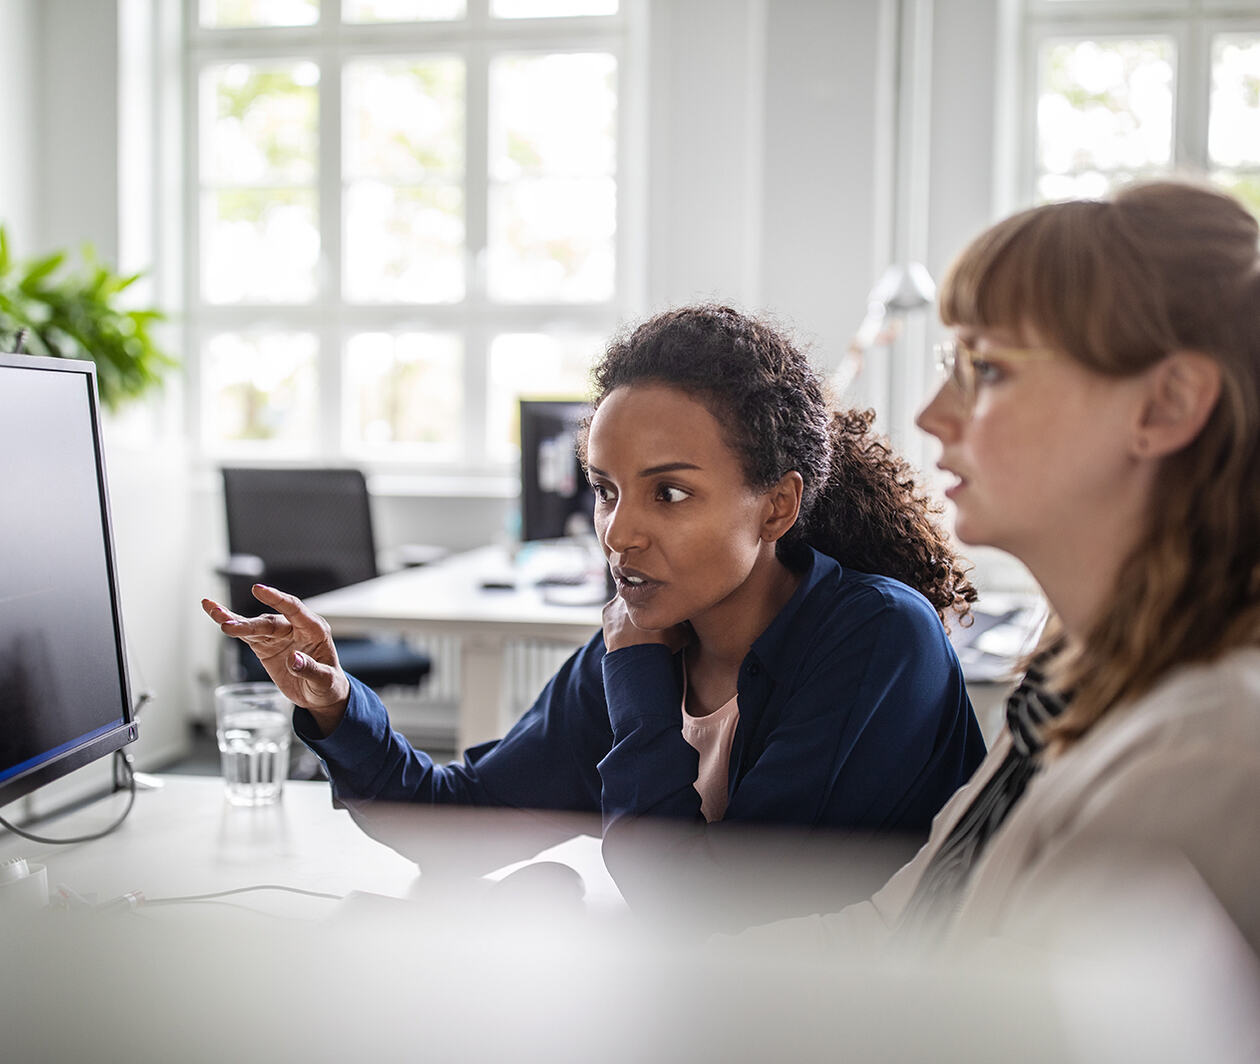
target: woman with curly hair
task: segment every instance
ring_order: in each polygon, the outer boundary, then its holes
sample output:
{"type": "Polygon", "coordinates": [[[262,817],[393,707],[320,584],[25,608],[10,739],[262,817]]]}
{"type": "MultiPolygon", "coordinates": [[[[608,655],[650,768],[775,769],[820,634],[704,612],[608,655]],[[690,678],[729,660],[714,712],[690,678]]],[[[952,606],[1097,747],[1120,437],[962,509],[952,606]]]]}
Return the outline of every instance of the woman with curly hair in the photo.
{"type": "Polygon", "coordinates": [[[506,737],[469,749],[463,762],[439,767],[392,729],[377,696],[341,671],[325,625],[293,597],[259,586],[258,598],[279,612],[247,621],[207,600],[202,605],[225,633],[244,639],[296,706],[296,732],[326,763],[337,797],[351,806],[381,800],[600,811],[607,831],[645,816],[683,818],[702,828],[720,821],[851,828],[880,832],[925,832],[935,812],[981,761],[984,748],[942,620],[950,611],[964,612],[975,595],[906,466],[870,433],[870,414],[830,414],[821,381],[800,351],[771,326],[723,307],[701,306],[662,313],[612,343],[594,372],[595,398],[581,447],[594,490],[596,530],[618,589],[599,632],[568,660],[506,737]]]}

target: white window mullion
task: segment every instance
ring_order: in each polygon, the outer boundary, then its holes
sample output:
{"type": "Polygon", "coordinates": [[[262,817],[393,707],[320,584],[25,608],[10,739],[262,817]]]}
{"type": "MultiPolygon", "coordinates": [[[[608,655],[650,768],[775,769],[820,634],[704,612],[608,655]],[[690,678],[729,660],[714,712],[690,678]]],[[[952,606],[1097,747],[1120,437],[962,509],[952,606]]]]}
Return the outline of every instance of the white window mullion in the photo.
{"type": "MultiPolygon", "coordinates": [[[[204,438],[205,383],[202,351],[205,340],[204,329],[195,327],[194,322],[203,321],[201,293],[201,222],[202,200],[200,168],[200,145],[202,134],[200,83],[202,65],[192,58],[190,46],[186,37],[181,52],[183,63],[182,75],[183,123],[183,164],[182,230],[187,236],[182,247],[183,273],[183,306],[191,312],[185,315],[183,326],[185,372],[190,384],[185,393],[187,422],[200,450],[204,438]]],[[[197,25],[197,0],[187,0],[184,10],[187,27],[197,25]]]]}
{"type": "MultiPolygon", "coordinates": [[[[341,144],[343,55],[329,42],[320,57],[319,134],[317,191],[321,245],[319,315],[319,450],[327,459],[335,459],[343,448],[346,399],[343,381],[345,338],[342,323],[343,256],[342,251],[343,226],[341,144]]],[[[327,18],[330,6],[337,6],[340,0],[324,0],[324,13],[327,18]]]]}
{"type": "MultiPolygon", "coordinates": [[[[467,287],[466,308],[468,315],[465,333],[464,361],[465,415],[463,429],[463,444],[466,460],[474,469],[485,462],[487,376],[490,335],[485,327],[487,299],[488,200],[490,185],[488,171],[489,143],[489,50],[484,44],[473,44],[466,53],[465,196],[465,252],[467,287]]],[[[481,0],[482,18],[487,0],[481,0]]]]}
{"type": "Polygon", "coordinates": [[[1205,173],[1208,163],[1208,118],[1211,70],[1210,35],[1205,33],[1201,20],[1190,20],[1179,26],[1175,126],[1175,147],[1174,160],[1176,167],[1205,173]]]}

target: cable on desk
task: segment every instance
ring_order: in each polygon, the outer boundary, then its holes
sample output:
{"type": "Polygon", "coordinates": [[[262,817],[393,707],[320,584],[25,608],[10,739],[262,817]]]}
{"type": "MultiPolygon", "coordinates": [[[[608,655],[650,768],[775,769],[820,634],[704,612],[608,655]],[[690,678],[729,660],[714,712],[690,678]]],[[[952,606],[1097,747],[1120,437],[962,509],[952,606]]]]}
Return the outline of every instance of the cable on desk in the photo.
{"type": "Polygon", "coordinates": [[[163,905],[189,903],[207,901],[238,894],[266,890],[285,892],[331,900],[344,900],[341,895],[276,884],[259,884],[194,895],[163,898],[143,899],[144,905],[163,905]]]}
{"type": "Polygon", "coordinates": [[[0,826],[18,836],[40,844],[60,845],[87,842],[106,836],[118,828],[130,813],[135,801],[136,791],[135,775],[129,758],[120,750],[115,750],[114,755],[114,767],[115,791],[125,788],[128,790],[128,802],[117,819],[102,830],[89,834],[63,838],[52,838],[31,833],[12,824],[0,817],[0,826]]]}

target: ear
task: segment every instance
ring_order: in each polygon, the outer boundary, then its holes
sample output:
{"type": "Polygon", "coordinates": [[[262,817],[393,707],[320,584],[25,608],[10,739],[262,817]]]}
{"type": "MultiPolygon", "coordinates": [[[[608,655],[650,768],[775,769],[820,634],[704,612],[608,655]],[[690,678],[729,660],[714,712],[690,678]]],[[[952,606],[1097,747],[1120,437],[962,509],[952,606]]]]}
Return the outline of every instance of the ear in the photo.
{"type": "Polygon", "coordinates": [[[1198,351],[1180,350],[1171,353],[1151,368],[1134,435],[1134,452],[1140,457],[1163,457],[1185,448],[1199,435],[1215,406],[1221,392],[1221,374],[1219,365],[1213,358],[1198,351]]]}
{"type": "Polygon", "coordinates": [[[803,480],[800,474],[793,470],[783,475],[778,482],[769,489],[765,496],[768,508],[761,530],[761,539],[772,544],[783,536],[795,523],[799,513],[803,489],[803,480]]]}

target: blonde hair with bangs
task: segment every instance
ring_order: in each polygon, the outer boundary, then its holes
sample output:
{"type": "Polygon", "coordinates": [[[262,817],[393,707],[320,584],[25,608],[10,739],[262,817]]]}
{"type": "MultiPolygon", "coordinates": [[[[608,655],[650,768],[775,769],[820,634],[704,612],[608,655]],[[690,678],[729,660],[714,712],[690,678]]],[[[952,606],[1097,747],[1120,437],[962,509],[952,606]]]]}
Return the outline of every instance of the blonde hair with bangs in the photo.
{"type": "Polygon", "coordinates": [[[1157,476],[1146,529],[1117,576],[1110,607],[1078,645],[1067,646],[1053,621],[1037,650],[1052,684],[1073,694],[1069,709],[1051,726],[1048,738],[1059,750],[1073,742],[1115,706],[1145,693],[1177,665],[1214,659],[1234,647],[1260,644],[1260,232],[1255,219],[1232,197],[1213,188],[1166,180],[1129,186],[1107,201],[1078,201],[1044,205],[1009,217],[980,235],[952,265],[941,290],[941,319],[950,326],[1026,329],[1098,373],[1119,377],[1140,373],[1178,349],[1211,356],[1221,369],[1222,393],[1205,427],[1191,444],[1165,459],[1157,476]]]}

